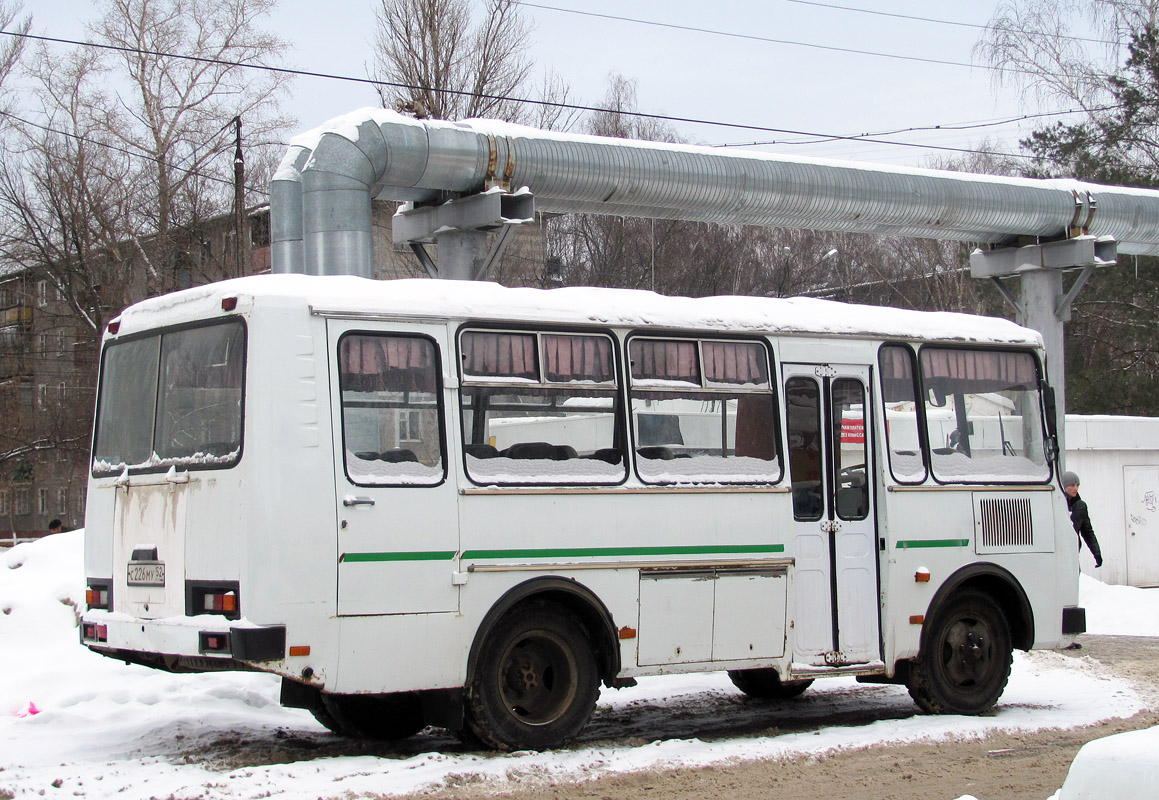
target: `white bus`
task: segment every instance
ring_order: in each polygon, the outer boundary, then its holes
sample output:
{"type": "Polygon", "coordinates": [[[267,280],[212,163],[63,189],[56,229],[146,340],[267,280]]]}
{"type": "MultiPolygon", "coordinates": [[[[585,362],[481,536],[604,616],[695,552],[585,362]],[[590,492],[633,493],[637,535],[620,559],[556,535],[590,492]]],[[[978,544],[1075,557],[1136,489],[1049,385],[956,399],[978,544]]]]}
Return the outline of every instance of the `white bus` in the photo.
{"type": "Polygon", "coordinates": [[[109,656],[172,671],[259,670],[282,676],[282,703],[307,709],[338,734],[394,739],[436,724],[496,748],[551,748],[576,736],[592,714],[600,687],[631,686],[639,676],[725,669],[741,692],[762,698],[789,699],[826,675],[905,684],[920,708],[933,713],[978,714],[994,706],[1009,679],[1013,649],[1065,647],[1086,625],[1077,597],[1077,543],[1056,476],[1053,412],[1038,334],[1000,319],[853,306],[811,299],[681,298],[610,289],[512,289],[481,283],[278,275],[230,280],[141,302],[110,323],[103,348],[86,518],[84,645],[109,656]]]}

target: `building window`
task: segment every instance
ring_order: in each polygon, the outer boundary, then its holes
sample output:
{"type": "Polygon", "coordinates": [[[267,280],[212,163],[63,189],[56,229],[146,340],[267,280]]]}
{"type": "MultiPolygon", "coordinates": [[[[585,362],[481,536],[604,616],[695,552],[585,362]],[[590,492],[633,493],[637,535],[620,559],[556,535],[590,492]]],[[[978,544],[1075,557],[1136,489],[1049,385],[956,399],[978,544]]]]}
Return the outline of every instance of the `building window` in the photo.
{"type": "Polygon", "coordinates": [[[43,409],[47,407],[48,389],[47,384],[40,384],[38,387],[38,393],[37,395],[39,408],[43,409]]]}
{"type": "Polygon", "coordinates": [[[67,514],[68,504],[68,491],[67,487],[63,487],[57,489],[57,500],[56,513],[63,515],[67,514]]]}
{"type": "Polygon", "coordinates": [[[48,286],[48,282],[45,280],[39,280],[36,285],[36,294],[37,304],[39,307],[43,307],[47,304],[48,286]]]}
{"type": "Polygon", "coordinates": [[[39,488],[37,492],[37,513],[41,515],[49,513],[49,490],[46,488],[39,488]]]}
{"type": "Polygon", "coordinates": [[[9,496],[9,490],[0,490],[0,516],[6,516],[10,513],[9,496]]]}
{"type": "Polygon", "coordinates": [[[66,334],[62,333],[58,337],[57,355],[62,358],[66,357],[68,353],[68,340],[66,334]]]}
{"type": "Polygon", "coordinates": [[[15,489],[14,495],[15,507],[15,515],[20,516],[30,514],[30,490],[26,488],[15,489]]]}
{"type": "Polygon", "coordinates": [[[400,443],[405,442],[417,442],[422,441],[421,422],[421,412],[414,410],[400,410],[398,418],[398,440],[400,443]]]}
{"type": "Polygon", "coordinates": [[[66,384],[63,382],[59,382],[57,386],[59,399],[64,400],[66,395],[66,384]]]}

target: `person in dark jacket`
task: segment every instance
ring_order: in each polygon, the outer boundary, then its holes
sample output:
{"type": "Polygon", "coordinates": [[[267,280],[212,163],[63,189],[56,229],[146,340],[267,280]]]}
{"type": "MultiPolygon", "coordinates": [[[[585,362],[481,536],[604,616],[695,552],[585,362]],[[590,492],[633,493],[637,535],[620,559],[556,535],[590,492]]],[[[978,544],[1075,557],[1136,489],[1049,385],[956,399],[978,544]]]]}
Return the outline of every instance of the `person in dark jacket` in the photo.
{"type": "Polygon", "coordinates": [[[1094,533],[1090,520],[1088,506],[1081,498],[1078,491],[1080,481],[1076,473],[1068,471],[1063,473],[1061,479],[1072,521],[1072,525],[1080,537],[1082,542],[1085,542],[1095,561],[1095,567],[1101,567],[1102,563],[1101,549],[1094,533]]]}

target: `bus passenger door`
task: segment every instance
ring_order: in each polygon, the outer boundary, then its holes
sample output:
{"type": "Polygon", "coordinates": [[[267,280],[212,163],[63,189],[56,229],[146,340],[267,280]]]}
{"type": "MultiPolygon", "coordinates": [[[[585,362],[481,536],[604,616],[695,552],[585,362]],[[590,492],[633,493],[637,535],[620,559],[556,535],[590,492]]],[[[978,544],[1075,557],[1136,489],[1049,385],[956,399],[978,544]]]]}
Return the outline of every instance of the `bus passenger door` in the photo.
{"type": "Polygon", "coordinates": [[[387,330],[381,323],[328,320],[328,337],[334,446],[334,476],[336,496],[338,615],[359,615],[445,612],[458,610],[458,587],[454,582],[458,550],[457,497],[453,475],[447,471],[444,376],[446,328],[432,325],[407,325],[404,330],[387,330]]]}
{"type": "Polygon", "coordinates": [[[795,561],[796,610],[794,662],[817,666],[836,666],[865,663],[880,658],[879,610],[873,498],[868,457],[872,427],[867,418],[870,369],[866,366],[815,364],[785,364],[784,370],[790,478],[793,492],[794,533],[789,550],[795,561]]]}

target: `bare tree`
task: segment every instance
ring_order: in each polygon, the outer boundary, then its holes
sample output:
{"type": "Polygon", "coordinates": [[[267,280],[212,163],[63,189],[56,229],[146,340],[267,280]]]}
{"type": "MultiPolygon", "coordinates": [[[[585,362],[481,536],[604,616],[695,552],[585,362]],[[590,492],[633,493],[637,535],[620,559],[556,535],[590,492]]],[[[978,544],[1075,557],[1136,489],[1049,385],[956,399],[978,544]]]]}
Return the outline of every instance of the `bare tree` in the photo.
{"type": "Polygon", "coordinates": [[[470,0],[382,0],[378,6],[374,77],[386,83],[378,88],[382,104],[421,118],[460,119],[471,117],[492,117],[509,120],[521,119],[525,110],[510,98],[525,90],[532,67],[527,55],[530,44],[530,27],[520,14],[516,0],[489,0],[479,23],[472,22],[470,0]]]}
{"type": "Polygon", "coordinates": [[[32,20],[30,16],[17,20],[22,7],[17,3],[11,3],[6,0],[0,0],[0,30],[10,34],[0,38],[0,111],[7,111],[5,83],[7,78],[17,65],[24,50],[26,41],[24,37],[30,29],[32,20]]]}
{"type": "Polygon", "coordinates": [[[157,291],[172,288],[177,256],[188,247],[172,229],[188,229],[210,212],[227,207],[232,191],[232,162],[218,156],[232,149],[227,130],[232,119],[240,116],[250,137],[262,141],[271,140],[292,121],[278,115],[278,96],[287,76],[242,67],[271,65],[285,49],[285,43],[261,29],[260,19],[274,9],[277,0],[103,0],[103,14],[90,31],[98,41],[122,48],[117,55],[118,69],[131,81],[132,93],[119,98],[121,109],[110,109],[109,130],[127,150],[144,154],[139,163],[153,188],[138,211],[143,229],[154,236],[151,258],[156,259],[157,291]],[[120,125],[112,118],[124,110],[133,124],[120,125]]]}
{"type": "Polygon", "coordinates": [[[453,120],[484,117],[531,124],[544,129],[569,129],[580,114],[569,105],[569,85],[548,68],[537,85],[532,81],[533,65],[529,57],[532,28],[520,13],[518,0],[486,0],[478,14],[472,14],[473,0],[378,0],[376,42],[372,75],[379,83],[378,90],[381,105],[421,118],[453,120]]]}

